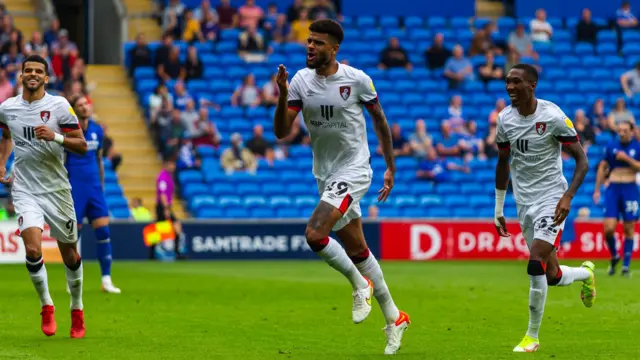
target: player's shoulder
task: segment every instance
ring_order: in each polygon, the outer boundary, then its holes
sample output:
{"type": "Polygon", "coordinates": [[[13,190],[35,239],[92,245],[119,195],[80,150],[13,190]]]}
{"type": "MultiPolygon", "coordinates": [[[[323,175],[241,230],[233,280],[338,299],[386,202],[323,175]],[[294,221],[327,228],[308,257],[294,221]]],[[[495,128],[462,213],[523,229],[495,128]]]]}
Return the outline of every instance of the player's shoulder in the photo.
{"type": "Polygon", "coordinates": [[[295,73],[293,79],[309,79],[314,77],[315,73],[315,71],[311,69],[307,68],[302,68],[295,73]]]}
{"type": "Polygon", "coordinates": [[[513,109],[512,105],[508,105],[498,113],[498,122],[502,122],[502,123],[508,120],[512,117],[514,109],[513,109]]]}
{"type": "Polygon", "coordinates": [[[557,118],[563,120],[566,116],[560,107],[556,104],[550,101],[542,99],[538,99],[538,104],[540,112],[547,116],[551,117],[555,119],[557,118]]]}
{"type": "Polygon", "coordinates": [[[23,103],[20,101],[22,95],[18,95],[7,99],[0,104],[0,109],[7,109],[17,107],[15,106],[19,105],[23,103]]]}
{"type": "Polygon", "coordinates": [[[47,103],[51,104],[55,106],[67,108],[71,106],[69,102],[65,97],[57,95],[47,94],[47,100],[46,98],[47,103]]]}

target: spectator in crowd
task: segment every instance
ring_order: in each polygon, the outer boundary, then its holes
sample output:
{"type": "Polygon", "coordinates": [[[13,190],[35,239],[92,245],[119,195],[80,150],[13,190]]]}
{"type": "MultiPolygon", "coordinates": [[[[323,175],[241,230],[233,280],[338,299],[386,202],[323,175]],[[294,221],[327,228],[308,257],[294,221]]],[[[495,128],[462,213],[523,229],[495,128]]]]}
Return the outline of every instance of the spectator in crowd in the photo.
{"type": "Polygon", "coordinates": [[[484,141],[484,145],[485,155],[489,158],[494,158],[498,156],[499,150],[496,141],[497,126],[490,126],[489,129],[488,134],[484,141]]]}
{"type": "Polygon", "coordinates": [[[197,41],[204,42],[205,39],[201,31],[201,27],[200,23],[193,15],[193,11],[188,9],[184,11],[184,29],[182,32],[182,38],[185,42],[192,43],[197,41]]]}
{"type": "Polygon", "coordinates": [[[431,148],[433,144],[432,138],[427,132],[427,128],[424,119],[417,119],[415,125],[415,132],[410,135],[409,139],[411,150],[414,156],[419,158],[423,158],[426,156],[427,150],[431,148]]]}
{"type": "Polygon", "coordinates": [[[221,163],[221,166],[227,174],[231,174],[237,171],[245,171],[252,174],[256,172],[257,166],[256,158],[250,150],[243,146],[242,141],[242,137],[238,132],[231,135],[231,147],[225,150],[222,154],[220,159],[221,163]]]}
{"type": "Polygon", "coordinates": [[[273,3],[270,3],[267,8],[267,12],[264,17],[262,21],[262,26],[267,32],[271,32],[275,27],[278,17],[282,14],[278,13],[278,9],[277,4],[273,3]]]}
{"type": "Polygon", "coordinates": [[[10,80],[8,79],[6,70],[2,69],[0,69],[0,103],[1,103],[10,98],[14,96],[13,93],[14,91],[13,86],[10,80]]]}
{"type": "Polygon", "coordinates": [[[165,126],[160,129],[161,133],[160,134],[162,153],[164,159],[172,158],[177,153],[178,148],[179,150],[180,141],[184,136],[185,130],[182,121],[181,111],[177,109],[172,110],[171,122],[166,126],[165,126]]]}
{"type": "Polygon", "coordinates": [[[624,93],[629,98],[633,98],[635,94],[640,93],[640,62],[637,62],[634,69],[629,70],[622,74],[620,78],[620,83],[624,93]]]}
{"type": "Polygon", "coordinates": [[[317,0],[315,5],[310,10],[309,15],[312,20],[327,19],[336,19],[337,13],[336,15],[335,6],[328,0],[317,0]]]}
{"type": "MultiPolygon", "coordinates": [[[[395,122],[391,127],[392,147],[393,145],[394,156],[406,156],[411,154],[411,147],[409,142],[403,134],[400,125],[395,122]]],[[[383,152],[380,144],[377,149],[377,153],[381,155],[383,152]]]]}
{"type": "Polygon", "coordinates": [[[182,126],[185,130],[184,134],[184,138],[192,138],[199,135],[199,129],[198,125],[200,116],[195,106],[195,102],[192,100],[187,101],[185,109],[181,111],[180,115],[182,126]]]}
{"type": "Polygon", "coordinates": [[[157,112],[155,112],[154,116],[150,117],[150,126],[153,138],[155,145],[160,153],[163,153],[164,151],[163,137],[166,129],[170,127],[172,120],[174,110],[172,101],[165,97],[162,97],[162,102],[160,107],[157,112]]]}
{"type": "Polygon", "coordinates": [[[538,9],[535,15],[535,19],[531,20],[530,22],[531,40],[539,42],[549,42],[553,33],[553,29],[551,25],[546,18],[546,11],[543,9],[538,9]]]}
{"type": "Polygon", "coordinates": [[[157,85],[153,93],[149,95],[149,102],[150,119],[154,119],[161,108],[165,99],[172,108],[173,101],[173,95],[168,92],[166,85],[161,83],[157,85]]]}
{"type": "Polygon", "coordinates": [[[173,40],[173,36],[169,33],[164,33],[162,36],[162,44],[156,50],[154,58],[155,60],[155,66],[157,67],[162,64],[166,63],[169,59],[170,53],[174,47],[173,40]]]}
{"type": "Polygon", "coordinates": [[[279,92],[279,88],[277,84],[277,73],[273,73],[269,81],[265,83],[262,89],[262,102],[263,106],[267,106],[267,107],[276,105],[278,100],[279,92]]]}
{"type": "Polygon", "coordinates": [[[179,80],[183,81],[186,76],[186,72],[184,66],[180,63],[179,56],[180,50],[177,46],[173,46],[169,54],[168,59],[164,62],[159,64],[157,68],[157,73],[160,79],[166,82],[172,80],[179,80]]]}
{"type": "Polygon", "coordinates": [[[185,67],[186,80],[201,79],[203,74],[203,66],[200,60],[197,50],[194,46],[189,46],[187,53],[187,57],[185,67]]]}
{"type": "Polygon", "coordinates": [[[431,147],[427,152],[426,158],[420,162],[419,167],[415,176],[419,179],[429,180],[438,183],[450,181],[450,171],[459,171],[469,173],[470,171],[468,167],[462,166],[455,163],[439,157],[436,151],[431,147]]]}
{"type": "Polygon", "coordinates": [[[145,207],[143,205],[142,199],[138,197],[134,197],[131,202],[131,206],[130,211],[131,209],[132,218],[137,222],[152,222],[153,218],[150,211],[145,207]]]}
{"type": "Polygon", "coordinates": [[[460,134],[465,133],[465,122],[462,104],[463,106],[462,97],[459,95],[453,95],[450,99],[448,110],[448,117],[447,121],[452,132],[460,134]]]}
{"type": "Polygon", "coordinates": [[[261,98],[260,93],[258,89],[255,84],[255,78],[253,74],[249,74],[244,77],[242,85],[236,88],[232,96],[231,101],[232,106],[253,107],[259,106],[261,102],[261,98]]]}
{"type": "Polygon", "coordinates": [[[484,146],[484,140],[478,135],[477,130],[477,124],[473,121],[469,121],[465,124],[465,128],[461,135],[460,142],[460,147],[462,151],[464,159],[467,162],[471,160],[475,157],[485,160],[486,158],[484,146]]]}
{"type": "Polygon", "coordinates": [[[290,41],[299,43],[305,45],[308,38],[310,34],[309,27],[311,23],[308,17],[308,10],[304,7],[299,13],[298,18],[292,22],[291,27],[290,37],[290,41]]]}
{"type": "Polygon", "coordinates": [[[383,69],[394,68],[404,68],[407,70],[412,70],[412,64],[410,63],[408,54],[405,49],[401,47],[398,38],[392,37],[389,41],[388,46],[380,52],[380,60],[377,68],[383,69]]]}
{"type": "Polygon", "coordinates": [[[578,109],[575,114],[574,121],[575,129],[579,137],[581,143],[585,150],[586,151],[590,145],[594,144],[596,135],[593,127],[590,123],[589,119],[587,118],[583,109],[578,109]]]}
{"type": "Polygon", "coordinates": [[[623,98],[619,98],[616,102],[614,109],[609,113],[608,120],[608,124],[610,129],[616,131],[618,124],[622,122],[629,122],[635,125],[635,119],[633,114],[627,109],[625,100],[623,98]]]}
{"type": "Polygon", "coordinates": [[[86,95],[83,88],[82,83],[79,81],[67,81],[65,84],[63,93],[65,97],[69,101],[75,97],[76,97],[80,95],[86,95]]]}
{"type": "Polygon", "coordinates": [[[195,137],[191,140],[194,146],[206,145],[211,146],[216,148],[220,145],[221,137],[216,125],[211,121],[209,119],[209,111],[207,107],[201,107],[199,113],[200,116],[198,126],[199,131],[195,133],[195,137]]]}
{"type": "Polygon", "coordinates": [[[277,43],[279,44],[285,42],[289,37],[290,32],[290,28],[286,20],[286,16],[284,14],[280,14],[276,20],[276,22],[274,26],[268,33],[271,42],[277,43]]]}
{"type": "Polygon", "coordinates": [[[201,161],[200,157],[196,153],[194,145],[190,139],[182,139],[178,151],[176,164],[177,166],[178,172],[182,170],[189,169],[200,169],[201,165],[201,161]]]}
{"type": "Polygon", "coordinates": [[[514,32],[509,35],[508,42],[509,51],[515,53],[520,56],[533,57],[537,57],[533,49],[533,42],[531,37],[525,32],[525,28],[523,24],[518,24],[514,32]]]}
{"type": "Polygon", "coordinates": [[[491,24],[489,23],[482,28],[475,31],[474,36],[472,40],[471,45],[469,52],[470,56],[480,55],[484,55],[490,52],[496,52],[501,53],[501,49],[497,47],[493,40],[491,36],[490,29],[491,24]]]}
{"type": "Polygon", "coordinates": [[[501,80],[504,76],[504,72],[502,68],[495,63],[495,59],[493,53],[490,51],[485,54],[485,60],[484,64],[480,65],[478,69],[479,78],[486,83],[493,80],[501,80]]]}
{"type": "Polygon", "coordinates": [[[279,144],[286,145],[307,145],[310,143],[310,139],[309,134],[305,127],[301,125],[301,119],[300,121],[301,116],[300,115],[293,121],[291,132],[284,138],[277,141],[279,144]]]}
{"type": "Polygon", "coordinates": [[[58,32],[60,29],[60,24],[59,19],[55,18],[54,18],[49,26],[49,28],[44,34],[44,41],[50,48],[53,43],[57,41],[58,37],[58,32]]]}
{"type": "Polygon", "coordinates": [[[287,22],[292,23],[300,18],[300,14],[303,9],[305,9],[305,6],[304,1],[306,0],[294,0],[291,6],[288,8],[287,13],[287,22]]]}
{"type": "Polygon", "coordinates": [[[180,38],[182,31],[183,27],[184,29],[183,18],[184,13],[187,9],[186,6],[179,0],[169,0],[169,2],[165,8],[163,14],[162,21],[162,25],[163,31],[170,33],[177,38],[180,38]]]}
{"type": "Polygon", "coordinates": [[[221,29],[235,28],[238,24],[238,14],[236,9],[230,4],[230,0],[220,0],[220,4],[216,7],[216,11],[219,17],[219,25],[221,29]]]}
{"type": "MultiPolygon", "coordinates": [[[[23,44],[23,35],[21,31],[14,26],[12,15],[6,14],[2,16],[2,30],[0,33],[0,43],[4,43],[8,41],[14,31],[17,33],[17,39],[14,41],[19,44],[23,44]]],[[[22,51],[21,46],[20,49],[22,51]]]]}
{"type": "Polygon", "coordinates": [[[59,49],[62,54],[68,54],[72,55],[77,56],[78,49],[76,44],[72,41],[69,40],[68,35],[68,31],[65,29],[61,29],[58,34],[58,40],[54,42],[51,46],[52,49],[59,49]]]}
{"type": "Polygon", "coordinates": [[[425,62],[431,70],[443,68],[448,60],[451,56],[451,51],[444,46],[444,35],[441,33],[437,33],[434,37],[432,45],[429,49],[425,51],[425,62]]]}
{"type": "Polygon", "coordinates": [[[638,21],[636,17],[631,10],[631,5],[629,1],[624,1],[621,6],[616,12],[616,24],[618,28],[622,29],[637,28],[638,26],[638,21]]]}
{"type": "Polygon", "coordinates": [[[238,55],[246,60],[244,61],[262,61],[267,50],[266,44],[262,35],[253,24],[249,24],[246,28],[246,30],[239,34],[238,41],[238,55]]]}
{"type": "Polygon", "coordinates": [[[26,43],[24,47],[24,49],[25,53],[30,54],[35,52],[36,53],[40,53],[43,48],[48,48],[47,44],[44,40],[41,33],[38,31],[36,31],[32,33],[32,35],[31,40],[26,43]]]}
{"type": "Polygon", "coordinates": [[[3,55],[1,59],[1,65],[3,69],[7,72],[7,76],[11,78],[15,77],[18,72],[20,71],[24,57],[18,50],[18,46],[16,44],[12,44],[9,49],[9,52],[3,55]]]}
{"type": "Polygon", "coordinates": [[[144,33],[138,33],[136,37],[135,45],[129,52],[129,57],[131,62],[129,66],[129,74],[131,77],[134,73],[136,68],[141,67],[148,66],[152,66],[152,58],[151,51],[146,41],[144,33]]]}
{"type": "Polygon", "coordinates": [[[368,207],[368,211],[367,216],[368,218],[373,220],[378,219],[379,215],[379,208],[375,205],[371,205],[368,207]]]}
{"type": "Polygon", "coordinates": [[[272,145],[264,137],[264,130],[262,125],[259,124],[254,126],[253,131],[253,137],[246,143],[246,147],[258,158],[263,158],[267,155],[268,151],[272,149],[272,145]]]}
{"type": "Polygon", "coordinates": [[[614,132],[609,126],[608,116],[606,114],[604,103],[603,99],[596,99],[593,104],[591,110],[588,114],[588,116],[592,121],[595,128],[597,132],[602,131],[607,131],[614,132]]]}
{"type": "Polygon", "coordinates": [[[449,122],[444,120],[441,125],[441,134],[442,136],[441,141],[438,142],[436,146],[437,154],[440,156],[460,156],[462,153],[460,145],[459,137],[451,132],[449,122]]]}
{"type": "Polygon", "coordinates": [[[116,150],[113,139],[108,132],[108,128],[105,124],[101,124],[103,131],[103,156],[111,162],[111,170],[116,171],[122,162],[123,158],[121,154],[116,150]]]}
{"type": "Polygon", "coordinates": [[[174,95],[175,100],[174,103],[174,107],[178,109],[178,110],[182,110],[186,109],[187,103],[191,101],[195,102],[195,98],[186,90],[184,82],[180,81],[176,81],[174,85],[174,95]]]}
{"type": "Polygon", "coordinates": [[[22,44],[19,40],[18,33],[18,31],[14,29],[9,34],[8,39],[5,40],[0,48],[0,53],[5,54],[9,52],[10,51],[10,47],[15,45],[18,49],[19,54],[20,53],[24,53],[22,44]]]}
{"type": "Polygon", "coordinates": [[[449,88],[456,88],[465,81],[474,80],[475,78],[471,61],[468,58],[464,57],[464,51],[461,45],[456,45],[453,49],[453,57],[449,58],[445,64],[444,75],[449,81],[449,88]]]}
{"type": "Polygon", "coordinates": [[[597,40],[597,34],[599,30],[598,26],[592,22],[592,17],[590,9],[586,8],[582,11],[581,19],[576,27],[576,42],[585,42],[590,43],[595,45],[597,40]]]}
{"type": "Polygon", "coordinates": [[[202,0],[199,7],[196,8],[193,13],[193,17],[199,22],[203,22],[210,16],[217,25],[218,21],[218,15],[215,9],[211,7],[211,0],[202,0]]]}
{"type": "Polygon", "coordinates": [[[264,15],[264,10],[260,6],[256,5],[255,0],[245,0],[245,5],[241,6],[238,10],[239,18],[239,26],[242,28],[247,28],[251,27],[257,29],[260,21],[264,15]]]}
{"type": "Polygon", "coordinates": [[[500,98],[496,100],[496,103],[494,108],[491,112],[488,119],[490,127],[494,127],[498,125],[497,124],[498,114],[506,107],[506,103],[504,99],[500,98]]]}
{"type": "MultiPolygon", "coordinates": [[[[217,15],[215,16],[210,12],[206,12],[203,19],[200,24],[201,28],[201,32],[204,39],[208,41],[214,42],[217,40],[219,31],[220,31],[220,27],[218,21],[217,15]]],[[[212,9],[212,11],[216,11],[212,9]]]]}

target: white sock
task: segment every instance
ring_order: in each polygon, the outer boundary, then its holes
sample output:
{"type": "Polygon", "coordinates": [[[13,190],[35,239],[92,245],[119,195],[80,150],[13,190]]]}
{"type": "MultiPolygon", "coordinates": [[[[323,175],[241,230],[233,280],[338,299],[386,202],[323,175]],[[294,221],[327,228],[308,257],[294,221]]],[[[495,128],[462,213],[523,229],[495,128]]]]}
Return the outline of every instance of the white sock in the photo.
{"type": "Polygon", "coordinates": [[[80,258],[79,260],[80,264],[77,270],[72,270],[65,266],[66,276],[71,295],[71,304],[70,306],[72,310],[78,309],[81,310],[83,309],[82,293],[83,279],[83,266],[80,258]]]}
{"type": "Polygon", "coordinates": [[[49,305],[53,306],[54,304],[49,292],[48,283],[48,278],[46,268],[43,261],[42,256],[34,262],[33,262],[28,259],[26,260],[26,264],[28,269],[31,280],[37,292],[41,302],[41,306],[49,305]],[[35,272],[30,271],[38,266],[40,268],[35,272]]]}
{"type": "Polygon", "coordinates": [[[562,272],[562,276],[557,286],[567,286],[571,284],[575,281],[583,281],[589,279],[591,275],[587,269],[580,267],[570,267],[562,265],[561,264],[560,268],[562,272]]]}
{"type": "Polygon", "coordinates": [[[102,284],[110,284],[112,283],[112,279],[110,275],[104,275],[101,280],[102,282],[102,284]]]}
{"type": "Polygon", "coordinates": [[[321,250],[317,254],[327,262],[332,267],[344,275],[350,282],[354,290],[355,289],[362,289],[367,287],[368,283],[358,270],[339,243],[335,240],[329,237],[329,243],[321,250]]]}
{"type": "Polygon", "coordinates": [[[399,310],[394,303],[387,285],[384,279],[382,271],[380,266],[374,255],[370,253],[367,259],[355,265],[362,275],[370,279],[374,286],[374,295],[383,313],[387,324],[391,324],[395,322],[400,315],[399,310]]]}
{"type": "Polygon", "coordinates": [[[538,334],[542,319],[546,300],[548,286],[546,276],[544,275],[529,275],[530,281],[529,308],[530,317],[529,320],[529,326],[526,334],[532,337],[538,339],[538,334]]]}

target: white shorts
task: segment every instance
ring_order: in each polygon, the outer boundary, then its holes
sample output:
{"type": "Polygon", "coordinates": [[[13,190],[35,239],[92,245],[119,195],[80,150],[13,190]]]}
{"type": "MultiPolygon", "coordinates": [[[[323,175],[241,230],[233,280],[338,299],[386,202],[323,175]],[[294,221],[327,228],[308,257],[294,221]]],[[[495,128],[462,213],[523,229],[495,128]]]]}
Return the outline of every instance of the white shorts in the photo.
{"type": "Polygon", "coordinates": [[[564,222],[558,226],[553,226],[553,222],[556,207],[560,199],[554,197],[535,204],[527,205],[518,205],[518,216],[523,235],[530,249],[534,239],[541,240],[553,245],[558,248],[565,224],[564,222]]]}
{"type": "Polygon", "coordinates": [[[73,243],[77,242],[77,228],[75,210],[70,190],[60,190],[55,192],[33,195],[28,193],[15,191],[12,193],[14,206],[18,219],[19,231],[21,232],[28,228],[35,227],[40,228],[43,232],[45,222],[49,225],[51,237],[62,243],[73,243]]]}
{"type": "Polygon", "coordinates": [[[361,211],[359,203],[363,196],[367,193],[372,181],[372,169],[367,170],[349,171],[343,171],[331,176],[325,181],[317,180],[319,194],[321,195],[321,201],[328,203],[338,209],[344,216],[334,225],[333,230],[338,231],[348,224],[354,219],[361,217],[361,211]]]}

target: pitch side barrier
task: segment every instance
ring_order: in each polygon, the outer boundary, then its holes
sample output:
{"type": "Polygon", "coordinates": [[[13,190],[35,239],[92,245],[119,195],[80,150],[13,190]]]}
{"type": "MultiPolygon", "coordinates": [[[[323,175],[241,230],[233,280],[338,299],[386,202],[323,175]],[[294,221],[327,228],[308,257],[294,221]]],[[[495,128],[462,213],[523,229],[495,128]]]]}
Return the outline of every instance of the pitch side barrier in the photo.
{"type": "MultiPolygon", "coordinates": [[[[364,220],[364,232],[372,252],[379,258],[385,260],[425,261],[436,260],[499,260],[526,259],[528,255],[527,246],[517,223],[512,220],[508,222],[508,228],[512,236],[503,239],[496,235],[491,219],[455,220],[431,219],[385,219],[378,221],[364,220]]],[[[316,260],[317,256],[311,252],[304,238],[306,220],[184,220],[183,225],[186,236],[186,251],[190,259],[199,260],[316,260]]],[[[566,223],[562,244],[558,251],[559,257],[569,259],[607,259],[609,255],[603,234],[601,219],[566,223]]],[[[149,249],[145,246],[142,236],[143,228],[148,224],[128,221],[114,221],[111,226],[113,257],[117,260],[144,260],[149,258],[149,249]]],[[[0,222],[0,263],[24,263],[25,253],[21,238],[16,235],[17,223],[13,221],[0,222]]],[[[96,260],[96,242],[91,228],[87,225],[81,231],[82,237],[80,248],[84,260],[96,260]]],[[[45,228],[43,246],[43,252],[47,262],[61,262],[56,243],[49,235],[49,229],[45,228]]],[[[159,257],[171,258],[173,242],[166,242],[157,247],[159,257]]],[[[639,225],[636,230],[634,251],[638,252],[640,229],[639,225]]],[[[621,247],[622,229],[620,225],[617,235],[621,247]]]]}

